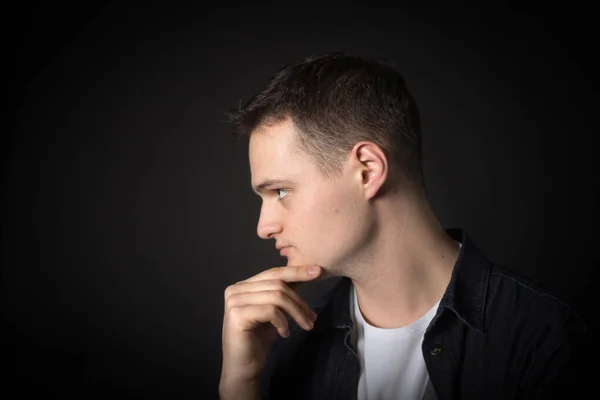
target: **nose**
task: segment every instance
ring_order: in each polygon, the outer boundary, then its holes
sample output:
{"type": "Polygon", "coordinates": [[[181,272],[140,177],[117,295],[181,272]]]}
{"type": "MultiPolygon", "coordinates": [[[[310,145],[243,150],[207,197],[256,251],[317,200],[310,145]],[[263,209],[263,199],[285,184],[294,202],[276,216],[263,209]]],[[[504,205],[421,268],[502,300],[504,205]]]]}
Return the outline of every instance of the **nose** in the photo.
{"type": "Polygon", "coordinates": [[[263,203],[257,227],[257,233],[260,238],[265,239],[269,239],[274,237],[274,235],[279,234],[282,230],[282,225],[277,216],[277,213],[272,210],[267,210],[263,203]]]}

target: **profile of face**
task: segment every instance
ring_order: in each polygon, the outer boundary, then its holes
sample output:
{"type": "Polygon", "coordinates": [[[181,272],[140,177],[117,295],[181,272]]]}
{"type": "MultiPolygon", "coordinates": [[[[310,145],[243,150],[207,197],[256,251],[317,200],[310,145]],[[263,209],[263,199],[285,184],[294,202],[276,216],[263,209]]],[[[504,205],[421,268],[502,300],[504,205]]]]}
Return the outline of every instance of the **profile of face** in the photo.
{"type": "Polygon", "coordinates": [[[262,239],[274,239],[273,246],[290,246],[286,249],[287,265],[321,265],[329,276],[343,275],[346,267],[354,261],[372,238],[375,219],[369,200],[378,182],[365,184],[363,177],[364,168],[360,161],[350,155],[341,175],[333,180],[326,179],[320,175],[318,168],[312,157],[300,150],[294,142],[295,128],[291,119],[282,122],[261,127],[250,136],[249,153],[252,186],[262,199],[257,232],[262,239]]]}

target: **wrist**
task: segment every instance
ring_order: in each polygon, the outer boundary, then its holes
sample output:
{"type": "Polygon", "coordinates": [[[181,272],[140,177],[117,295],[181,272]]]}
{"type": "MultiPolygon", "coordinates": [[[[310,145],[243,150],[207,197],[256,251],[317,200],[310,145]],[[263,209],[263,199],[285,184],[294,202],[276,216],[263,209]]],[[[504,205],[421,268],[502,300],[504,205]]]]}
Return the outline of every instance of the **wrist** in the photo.
{"type": "Polygon", "coordinates": [[[221,400],[260,400],[260,387],[258,379],[246,380],[248,379],[224,379],[222,378],[219,384],[219,395],[221,400]]]}

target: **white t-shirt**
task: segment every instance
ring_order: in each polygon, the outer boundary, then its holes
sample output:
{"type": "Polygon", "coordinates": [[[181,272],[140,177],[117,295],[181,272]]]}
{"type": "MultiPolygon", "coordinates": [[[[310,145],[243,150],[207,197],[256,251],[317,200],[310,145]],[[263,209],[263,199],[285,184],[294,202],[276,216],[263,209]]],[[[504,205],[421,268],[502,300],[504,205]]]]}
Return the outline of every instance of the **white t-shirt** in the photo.
{"type": "Polygon", "coordinates": [[[388,329],[377,328],[367,323],[364,319],[359,307],[354,286],[352,286],[351,295],[351,313],[354,323],[352,339],[357,350],[361,366],[361,373],[359,378],[357,398],[363,400],[436,400],[437,396],[430,382],[421,348],[425,330],[436,313],[440,301],[422,317],[409,325],[400,328],[388,329]]]}

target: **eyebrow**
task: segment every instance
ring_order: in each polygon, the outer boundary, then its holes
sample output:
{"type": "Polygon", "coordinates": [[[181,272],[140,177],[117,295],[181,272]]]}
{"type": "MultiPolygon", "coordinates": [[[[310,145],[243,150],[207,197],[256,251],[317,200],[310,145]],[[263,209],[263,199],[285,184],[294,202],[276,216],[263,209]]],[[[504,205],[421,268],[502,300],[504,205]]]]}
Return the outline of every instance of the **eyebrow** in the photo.
{"type": "Polygon", "coordinates": [[[280,185],[286,185],[293,184],[295,183],[289,180],[275,179],[267,179],[265,180],[259,184],[253,187],[254,192],[258,194],[262,192],[267,188],[271,186],[280,185]]]}

